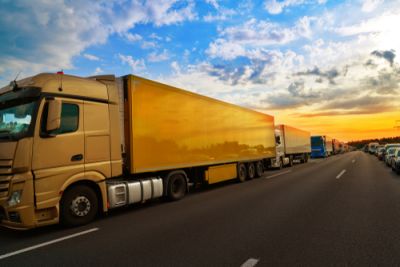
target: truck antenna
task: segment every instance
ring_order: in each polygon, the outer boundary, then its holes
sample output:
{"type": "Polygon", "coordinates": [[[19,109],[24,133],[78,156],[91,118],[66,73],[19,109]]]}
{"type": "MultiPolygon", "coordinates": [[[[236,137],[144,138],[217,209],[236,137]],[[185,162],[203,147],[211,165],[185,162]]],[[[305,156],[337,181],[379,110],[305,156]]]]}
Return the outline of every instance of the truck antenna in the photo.
{"type": "Polygon", "coordinates": [[[19,76],[21,72],[21,69],[17,74],[13,81],[10,82],[10,86],[12,89],[14,91],[18,89],[17,80],[17,79],[19,76]]]}
{"type": "Polygon", "coordinates": [[[62,85],[63,81],[63,75],[64,73],[62,69],[60,70],[62,71],[58,71],[57,74],[60,75],[60,85],[58,89],[61,93],[62,89],[63,91],[62,87],[63,83],[62,85]]]}

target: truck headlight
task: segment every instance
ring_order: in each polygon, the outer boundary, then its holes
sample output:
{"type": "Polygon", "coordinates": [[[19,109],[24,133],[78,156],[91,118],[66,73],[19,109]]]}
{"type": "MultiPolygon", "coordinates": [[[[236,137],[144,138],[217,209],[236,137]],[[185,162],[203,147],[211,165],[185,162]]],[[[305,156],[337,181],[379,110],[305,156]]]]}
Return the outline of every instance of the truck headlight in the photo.
{"type": "Polygon", "coordinates": [[[9,198],[8,197],[8,201],[7,201],[9,206],[14,206],[20,203],[21,202],[22,190],[17,190],[19,191],[13,191],[9,198]]]}

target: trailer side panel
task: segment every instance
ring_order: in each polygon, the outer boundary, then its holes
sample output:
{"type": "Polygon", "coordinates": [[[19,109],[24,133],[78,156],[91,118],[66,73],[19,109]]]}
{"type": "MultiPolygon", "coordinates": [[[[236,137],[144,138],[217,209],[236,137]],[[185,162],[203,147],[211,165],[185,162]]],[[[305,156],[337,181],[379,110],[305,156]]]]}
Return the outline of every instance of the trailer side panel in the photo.
{"type": "Polygon", "coordinates": [[[203,96],[148,80],[135,76],[127,76],[128,80],[129,123],[130,147],[130,173],[140,173],[190,167],[214,165],[224,163],[271,158],[275,156],[274,121],[271,116],[203,96]]]}

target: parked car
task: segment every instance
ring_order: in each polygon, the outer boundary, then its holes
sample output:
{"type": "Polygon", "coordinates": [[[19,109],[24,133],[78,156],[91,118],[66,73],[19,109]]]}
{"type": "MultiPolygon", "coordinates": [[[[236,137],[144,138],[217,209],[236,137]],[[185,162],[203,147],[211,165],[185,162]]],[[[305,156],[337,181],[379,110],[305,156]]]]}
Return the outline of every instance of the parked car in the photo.
{"type": "Polygon", "coordinates": [[[385,150],[383,153],[383,160],[385,161],[386,156],[388,149],[393,148],[395,148],[400,147],[400,144],[398,143],[390,143],[392,144],[387,144],[384,146],[385,150]]]}
{"type": "Polygon", "coordinates": [[[378,149],[377,155],[378,159],[382,161],[384,158],[385,149],[386,148],[382,147],[378,149]]]}
{"type": "Polygon", "coordinates": [[[384,148],[384,145],[381,145],[377,146],[375,151],[374,154],[374,155],[378,157],[378,154],[380,150],[384,148]]]}
{"type": "Polygon", "coordinates": [[[375,142],[372,142],[368,144],[368,150],[370,154],[374,154],[376,150],[377,146],[379,146],[379,143],[375,142]]]}
{"type": "Polygon", "coordinates": [[[391,161],[394,156],[394,155],[396,148],[389,148],[386,153],[385,158],[385,162],[387,166],[391,166],[391,161]]]}
{"type": "Polygon", "coordinates": [[[392,157],[391,164],[391,166],[392,170],[398,174],[400,174],[400,148],[396,148],[394,153],[394,157],[392,157]]]}

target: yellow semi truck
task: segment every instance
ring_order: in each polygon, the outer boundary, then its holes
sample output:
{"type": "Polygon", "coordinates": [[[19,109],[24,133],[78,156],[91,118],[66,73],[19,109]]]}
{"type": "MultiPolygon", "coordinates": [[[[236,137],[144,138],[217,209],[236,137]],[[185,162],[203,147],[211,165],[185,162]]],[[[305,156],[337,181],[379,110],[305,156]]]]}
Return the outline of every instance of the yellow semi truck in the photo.
{"type": "Polygon", "coordinates": [[[27,229],[61,222],[67,225],[79,225],[91,222],[99,212],[160,197],[176,200],[183,198],[191,185],[202,183],[211,184],[231,179],[242,181],[260,176],[275,156],[274,120],[271,116],[132,75],[117,78],[113,75],[84,78],[60,74],[39,74],[19,81],[14,81],[0,90],[0,215],[1,225],[15,229],[27,229]]]}

